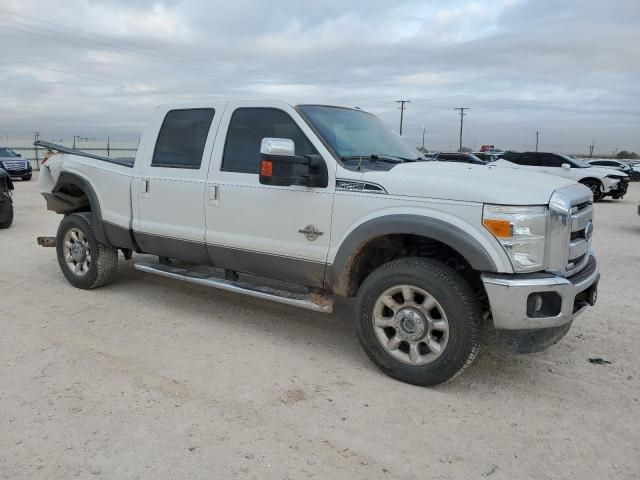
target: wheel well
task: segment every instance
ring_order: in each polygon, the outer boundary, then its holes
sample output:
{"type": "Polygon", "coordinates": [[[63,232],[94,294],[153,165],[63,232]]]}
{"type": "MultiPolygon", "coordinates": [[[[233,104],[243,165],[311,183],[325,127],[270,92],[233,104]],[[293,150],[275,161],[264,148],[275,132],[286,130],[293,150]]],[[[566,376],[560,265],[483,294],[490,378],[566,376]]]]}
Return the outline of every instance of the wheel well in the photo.
{"type": "Polygon", "coordinates": [[[442,242],[423,236],[412,234],[391,234],[374,238],[363,245],[353,257],[348,273],[348,296],[355,296],[361,285],[368,275],[380,266],[394,259],[408,257],[426,257],[434,259],[454,269],[466,279],[481,300],[487,297],[478,271],[474,270],[466,259],[458,252],[442,242]]]}
{"type": "Polygon", "coordinates": [[[68,206],[65,212],[58,212],[64,214],[79,212],[88,212],[92,210],[90,200],[86,192],[80,186],[70,183],[66,183],[56,186],[55,192],[59,198],[69,205],[68,206]]]}
{"type": "Polygon", "coordinates": [[[591,177],[587,177],[580,180],[579,183],[581,183],[594,182],[599,184],[602,185],[602,181],[596,178],[591,177]]]}

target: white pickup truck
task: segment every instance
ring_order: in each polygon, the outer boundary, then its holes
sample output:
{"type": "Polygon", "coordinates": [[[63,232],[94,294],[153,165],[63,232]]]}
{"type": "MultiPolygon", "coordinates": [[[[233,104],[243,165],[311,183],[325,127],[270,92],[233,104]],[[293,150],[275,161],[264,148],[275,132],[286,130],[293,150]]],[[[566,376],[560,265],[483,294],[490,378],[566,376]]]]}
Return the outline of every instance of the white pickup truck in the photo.
{"type": "Polygon", "coordinates": [[[558,341],[567,332],[574,318],[596,299],[598,267],[591,249],[592,223],[592,191],[568,179],[496,167],[425,161],[376,117],[359,109],[317,105],[292,105],[274,101],[231,101],[193,106],[159,107],[143,134],[135,161],[93,156],[43,142],[46,147],[64,152],[49,157],[40,174],[40,189],[50,209],[64,215],[56,236],[40,239],[42,245],[56,246],[60,268],[71,285],[87,289],[103,286],[115,277],[119,249],[127,260],[135,252],[158,256],[158,262],[139,256],[135,268],[166,277],[245,294],[323,312],[332,312],[334,296],[355,297],[357,334],[364,351],[380,369],[399,380],[420,385],[434,385],[454,377],[473,361],[483,338],[517,354],[538,351],[558,341]]]}

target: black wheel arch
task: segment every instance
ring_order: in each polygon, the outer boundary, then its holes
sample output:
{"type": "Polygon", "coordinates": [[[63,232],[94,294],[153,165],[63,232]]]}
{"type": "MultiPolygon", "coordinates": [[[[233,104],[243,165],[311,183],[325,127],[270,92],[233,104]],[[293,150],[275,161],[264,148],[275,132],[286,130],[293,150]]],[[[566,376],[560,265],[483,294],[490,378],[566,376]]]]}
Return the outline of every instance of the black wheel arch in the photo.
{"type": "Polygon", "coordinates": [[[368,221],[354,229],[342,243],[332,265],[328,266],[325,278],[326,288],[339,295],[348,296],[350,289],[350,277],[355,260],[360,252],[371,242],[379,238],[389,235],[406,234],[424,237],[444,244],[461,255],[474,270],[485,272],[497,272],[497,266],[489,254],[477,240],[460,228],[442,220],[411,214],[396,214],[376,218],[368,221]]]}

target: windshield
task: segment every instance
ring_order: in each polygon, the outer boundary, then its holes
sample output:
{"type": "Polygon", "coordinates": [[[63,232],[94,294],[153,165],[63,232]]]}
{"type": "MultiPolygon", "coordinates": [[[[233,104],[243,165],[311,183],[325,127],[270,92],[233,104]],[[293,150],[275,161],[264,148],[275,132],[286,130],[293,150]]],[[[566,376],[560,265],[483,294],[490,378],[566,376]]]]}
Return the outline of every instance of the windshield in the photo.
{"type": "Polygon", "coordinates": [[[593,166],[585,162],[574,157],[573,157],[566,155],[559,155],[563,158],[567,160],[570,165],[574,168],[588,168],[593,166]]]}
{"type": "Polygon", "coordinates": [[[376,116],[360,110],[337,107],[310,105],[303,105],[298,107],[305,117],[316,129],[321,136],[342,159],[357,157],[369,158],[376,157],[390,157],[400,160],[415,160],[419,158],[417,151],[404,143],[402,139],[392,131],[380,120],[376,116]]]}

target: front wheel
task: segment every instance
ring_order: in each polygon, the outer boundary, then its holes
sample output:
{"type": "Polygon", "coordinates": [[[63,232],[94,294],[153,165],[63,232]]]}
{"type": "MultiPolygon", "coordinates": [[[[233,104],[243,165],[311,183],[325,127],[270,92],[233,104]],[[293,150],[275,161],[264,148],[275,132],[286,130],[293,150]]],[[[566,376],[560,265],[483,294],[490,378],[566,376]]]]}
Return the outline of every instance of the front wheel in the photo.
{"type": "Polygon", "coordinates": [[[392,377],[405,382],[422,386],[432,386],[446,381],[460,374],[473,361],[479,350],[481,315],[479,303],[467,282],[451,268],[431,259],[410,257],[392,261],[376,269],[362,284],[357,297],[357,331],[359,340],[364,350],[376,366],[392,377]]]}
{"type": "Polygon", "coordinates": [[[94,235],[91,217],[89,213],[75,213],[65,217],[60,224],[56,238],[56,247],[58,262],[65,277],[73,286],[83,289],[93,289],[109,283],[114,277],[117,271],[118,253],[116,248],[98,242],[94,235]]]}
{"type": "Polygon", "coordinates": [[[593,198],[594,202],[598,202],[604,198],[604,194],[602,190],[602,186],[599,182],[591,180],[587,180],[581,183],[591,189],[593,194],[593,198]]]}

